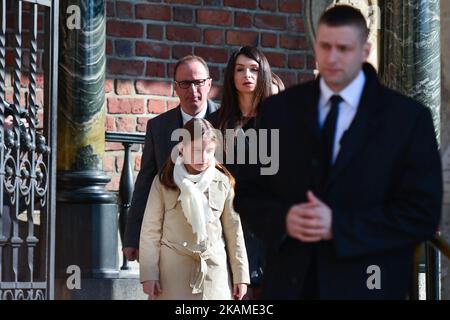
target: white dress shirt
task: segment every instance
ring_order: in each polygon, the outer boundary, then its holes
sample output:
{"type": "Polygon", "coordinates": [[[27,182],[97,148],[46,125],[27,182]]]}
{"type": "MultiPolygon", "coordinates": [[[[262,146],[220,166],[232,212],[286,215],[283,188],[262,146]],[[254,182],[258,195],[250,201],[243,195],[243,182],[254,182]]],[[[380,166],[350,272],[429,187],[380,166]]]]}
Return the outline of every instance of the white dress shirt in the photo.
{"type": "Polygon", "coordinates": [[[203,107],[201,112],[194,116],[192,116],[183,111],[184,110],[180,107],[181,112],[182,116],[183,125],[184,125],[190,120],[193,118],[195,118],[204,119],[206,115],[207,111],[207,104],[206,102],[204,107],[203,107]]]}
{"type": "Polygon", "coordinates": [[[364,87],[365,81],[365,76],[362,70],[358,75],[349,85],[339,92],[334,92],[328,87],[323,78],[320,79],[320,89],[321,93],[319,101],[319,120],[320,128],[323,127],[326,117],[331,108],[330,98],[334,95],[340,95],[343,100],[340,104],[335,134],[333,154],[332,162],[334,163],[340,150],[340,141],[344,133],[350,126],[356,114],[364,87]]]}

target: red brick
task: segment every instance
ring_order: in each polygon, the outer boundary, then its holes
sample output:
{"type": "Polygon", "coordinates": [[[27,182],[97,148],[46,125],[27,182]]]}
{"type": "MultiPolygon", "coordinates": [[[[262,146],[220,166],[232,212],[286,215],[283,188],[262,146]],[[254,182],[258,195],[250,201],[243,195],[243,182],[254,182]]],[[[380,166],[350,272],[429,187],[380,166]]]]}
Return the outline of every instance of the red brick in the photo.
{"type": "Polygon", "coordinates": [[[115,131],[115,117],[111,116],[106,116],[105,127],[106,125],[106,131],[115,131]]]}
{"type": "Polygon", "coordinates": [[[256,0],[224,0],[224,6],[228,6],[232,7],[250,9],[256,9],[256,0]]]}
{"type": "Polygon", "coordinates": [[[180,7],[174,7],[173,10],[173,20],[185,23],[192,23],[193,19],[193,9],[180,7]]]}
{"type": "Polygon", "coordinates": [[[256,27],[265,29],[278,30],[285,30],[286,28],[286,18],[287,17],[283,16],[265,15],[260,14],[255,16],[255,21],[254,23],[256,27]]]}
{"type": "Polygon", "coordinates": [[[201,0],[165,0],[166,3],[175,4],[190,4],[197,5],[201,4],[201,0]]]}
{"type": "Polygon", "coordinates": [[[220,81],[221,79],[221,72],[222,68],[218,69],[220,68],[215,66],[211,66],[209,67],[210,77],[211,77],[213,81],[220,81]]]}
{"type": "Polygon", "coordinates": [[[269,63],[271,67],[276,67],[283,68],[285,67],[286,59],[285,55],[280,53],[274,52],[264,52],[264,54],[268,60],[269,63]]]}
{"type": "Polygon", "coordinates": [[[203,58],[208,62],[222,63],[226,63],[228,59],[228,50],[226,49],[218,48],[198,47],[194,49],[195,55],[197,55],[203,58]]]}
{"type": "Polygon", "coordinates": [[[120,177],[119,175],[115,175],[111,177],[111,181],[107,184],[106,184],[105,188],[110,191],[117,191],[119,190],[120,182],[120,177]]]}
{"type": "Polygon", "coordinates": [[[165,64],[161,62],[147,62],[147,65],[146,76],[151,77],[158,77],[162,78],[165,77],[165,64]]]}
{"type": "Polygon", "coordinates": [[[141,76],[143,73],[145,66],[143,61],[127,60],[107,59],[107,70],[108,74],[120,75],[141,76]]]}
{"type": "Polygon", "coordinates": [[[201,30],[198,28],[189,27],[173,26],[167,26],[166,29],[166,36],[168,40],[176,41],[191,42],[200,42],[201,38],[201,30]]]}
{"type": "Polygon", "coordinates": [[[139,156],[136,156],[135,159],[135,169],[133,170],[139,171],[141,166],[141,158],[143,157],[139,156]]]}
{"type": "Polygon", "coordinates": [[[307,58],[307,69],[312,70],[314,70],[316,67],[316,61],[314,56],[310,55],[308,55],[307,58]]]}
{"type": "Polygon", "coordinates": [[[114,80],[110,79],[106,79],[105,81],[105,85],[104,87],[105,93],[109,93],[113,91],[114,89],[114,80]]]}
{"type": "Polygon", "coordinates": [[[158,44],[149,42],[143,42],[139,41],[137,42],[136,43],[136,55],[138,56],[142,56],[154,58],[167,59],[170,57],[170,46],[162,44],[158,44]]]}
{"type": "Polygon", "coordinates": [[[310,73],[299,73],[298,78],[298,83],[303,83],[314,80],[315,79],[315,75],[310,73]]]}
{"type": "Polygon", "coordinates": [[[114,2],[110,1],[107,1],[106,4],[106,13],[107,17],[115,17],[115,13],[114,2]]]}
{"type": "Polygon", "coordinates": [[[148,104],[148,111],[149,113],[158,114],[165,112],[167,107],[167,103],[166,100],[158,99],[149,99],[148,104]]]}
{"type": "Polygon", "coordinates": [[[281,35],[280,40],[280,47],[288,49],[302,50],[310,48],[307,40],[306,37],[302,36],[286,35],[281,35]]]}
{"type": "Polygon", "coordinates": [[[118,95],[130,95],[134,94],[134,85],[133,81],[129,80],[116,80],[116,91],[118,95]]]}
{"type": "Polygon", "coordinates": [[[175,63],[169,63],[167,66],[167,73],[169,78],[173,78],[174,76],[174,71],[175,63]]]}
{"type": "Polygon", "coordinates": [[[111,172],[116,170],[115,167],[115,163],[114,163],[115,158],[116,157],[112,156],[105,155],[103,158],[103,170],[107,172],[111,172]]]}
{"type": "Polygon", "coordinates": [[[261,37],[261,43],[263,47],[273,47],[271,48],[277,47],[277,36],[276,34],[268,33],[263,33],[261,37]]]}
{"type": "Polygon", "coordinates": [[[305,56],[301,54],[291,54],[293,55],[289,55],[288,62],[288,67],[291,68],[300,69],[304,69],[305,65],[305,56]]]}
{"type": "Polygon", "coordinates": [[[132,7],[132,3],[123,1],[117,1],[116,4],[116,16],[120,18],[128,18],[132,19],[133,17],[132,7]]]}
{"type": "Polygon", "coordinates": [[[149,118],[142,117],[138,117],[137,120],[137,132],[146,132],[146,128],[149,118]]]}
{"type": "Polygon", "coordinates": [[[234,24],[236,27],[243,28],[250,28],[252,25],[252,15],[248,13],[238,12],[234,14],[236,15],[235,16],[234,24]]]}
{"type": "Polygon", "coordinates": [[[239,46],[248,45],[257,46],[258,40],[258,33],[254,32],[234,31],[227,31],[227,44],[232,45],[241,45],[239,46]]]}
{"type": "Polygon", "coordinates": [[[289,16],[288,19],[288,31],[293,32],[304,33],[305,31],[304,19],[297,17],[293,16],[289,16]]]}
{"type": "Polygon", "coordinates": [[[209,93],[208,98],[211,99],[216,100],[220,100],[222,95],[222,86],[213,85],[209,93]]]}
{"type": "Polygon", "coordinates": [[[160,20],[167,21],[171,19],[171,11],[169,6],[156,5],[146,4],[139,4],[135,5],[135,15],[137,19],[141,19],[160,20]]]}
{"type": "Polygon", "coordinates": [[[105,151],[119,151],[124,149],[122,143],[114,142],[105,142],[105,151]]]}
{"type": "MultiPolygon", "coordinates": [[[[193,51],[193,50],[192,46],[184,45],[174,45],[172,48],[172,58],[177,60],[187,55],[191,55],[193,51]]],[[[171,75],[174,73],[170,72],[168,73],[171,75]]]]}
{"type": "Polygon", "coordinates": [[[117,169],[116,170],[120,172],[123,170],[124,161],[124,157],[122,156],[116,156],[115,159],[115,165],[117,169]]]}
{"type": "Polygon", "coordinates": [[[120,132],[135,132],[136,126],[136,124],[135,117],[129,117],[131,118],[125,117],[118,117],[116,121],[117,131],[120,132]]]}
{"type": "MultiPolygon", "coordinates": [[[[20,77],[20,84],[22,88],[26,88],[29,86],[30,82],[29,74],[26,72],[22,72],[21,76],[20,77]]],[[[43,88],[44,86],[44,78],[43,74],[37,74],[36,77],[36,88],[43,88]]]]}
{"type": "Polygon", "coordinates": [[[296,78],[295,73],[291,72],[277,72],[277,74],[282,80],[286,88],[288,88],[296,84],[296,78]]]}
{"type": "Polygon", "coordinates": [[[200,24],[207,24],[216,25],[227,26],[231,25],[231,14],[229,11],[209,10],[197,10],[197,23],[200,24]]]}
{"type": "Polygon", "coordinates": [[[107,21],[107,26],[106,28],[108,36],[127,37],[136,38],[141,38],[144,32],[144,28],[143,24],[139,23],[133,23],[129,22],[119,21],[109,20],[111,21],[107,21]]]}
{"type": "Polygon", "coordinates": [[[140,80],[136,81],[136,92],[139,94],[150,94],[166,96],[171,96],[172,92],[171,83],[166,81],[161,81],[143,80],[140,80]]]}
{"type": "Polygon", "coordinates": [[[147,25],[147,38],[157,40],[162,40],[163,38],[163,33],[164,29],[162,25],[150,24],[151,25],[147,25]]]}
{"type": "Polygon", "coordinates": [[[140,114],[144,113],[145,99],[137,98],[119,98],[107,97],[108,112],[111,114],[140,114]]]}
{"type": "Polygon", "coordinates": [[[302,0],[279,0],[279,10],[283,12],[286,12],[294,14],[295,13],[301,13],[302,11],[302,0]]]}
{"type": "Polygon", "coordinates": [[[277,6],[277,5],[276,1],[272,0],[260,0],[260,2],[259,7],[264,10],[266,10],[275,11],[277,6]]]}
{"type": "MultiPolygon", "coordinates": [[[[41,107],[42,105],[43,107],[43,101],[44,101],[43,99],[44,95],[43,90],[39,89],[38,89],[36,93],[36,99],[37,105],[41,107]]],[[[38,109],[41,110],[42,110],[42,108],[38,109]]]]}
{"type": "Polygon", "coordinates": [[[213,29],[206,29],[208,30],[204,30],[204,43],[207,44],[223,44],[223,30],[213,29]]]}
{"type": "Polygon", "coordinates": [[[110,39],[106,40],[106,54],[112,54],[113,52],[113,44],[112,40],[108,40],[110,39]]]}
{"type": "Polygon", "coordinates": [[[170,110],[175,108],[180,104],[179,99],[175,100],[168,100],[167,102],[168,106],[168,110],[170,110]]]}

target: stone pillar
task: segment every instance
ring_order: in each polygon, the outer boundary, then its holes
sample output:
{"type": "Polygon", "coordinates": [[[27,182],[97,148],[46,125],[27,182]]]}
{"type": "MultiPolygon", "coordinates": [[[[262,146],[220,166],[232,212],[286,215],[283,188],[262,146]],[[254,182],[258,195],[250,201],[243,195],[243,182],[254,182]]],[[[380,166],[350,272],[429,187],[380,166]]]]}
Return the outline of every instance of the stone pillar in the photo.
{"type": "Polygon", "coordinates": [[[439,136],[440,102],[441,104],[440,93],[441,88],[440,81],[440,0],[414,0],[408,1],[384,0],[382,22],[382,40],[380,54],[380,75],[383,82],[389,87],[399,91],[406,95],[415,99],[431,109],[437,134],[439,136]]]}
{"type": "Polygon", "coordinates": [[[80,266],[82,279],[95,279],[114,278],[118,276],[117,234],[117,200],[114,194],[106,190],[105,186],[110,180],[101,169],[105,143],[105,97],[104,93],[105,71],[105,0],[61,0],[60,5],[60,46],[58,112],[58,181],[56,231],[56,278],[60,279],[60,288],[55,289],[58,296],[71,297],[66,293],[62,294],[68,274],[65,274],[69,265],[80,266]],[[80,13],[80,28],[76,29],[76,12],[80,13]],[[71,5],[74,11],[66,12],[71,5]]]}
{"type": "MultiPolygon", "coordinates": [[[[382,29],[382,38],[380,54],[380,75],[383,82],[388,86],[420,102],[431,109],[437,137],[439,142],[440,134],[441,77],[440,72],[441,53],[440,42],[440,0],[413,0],[409,1],[383,0],[382,29]]],[[[434,251],[427,251],[427,265],[435,275],[427,280],[427,300],[439,294],[436,284],[438,280],[438,266],[436,262],[438,257],[434,251]]],[[[424,254],[421,260],[425,262],[424,254]]]]}
{"type": "MultiPolygon", "coordinates": [[[[441,148],[443,156],[444,180],[444,200],[443,213],[441,225],[441,234],[448,243],[450,243],[450,34],[447,32],[441,32],[441,39],[441,107],[441,148]]],[[[450,300],[450,260],[442,256],[441,261],[441,299],[450,300]]],[[[449,30],[450,26],[450,1],[441,1],[441,30],[449,30]]]]}

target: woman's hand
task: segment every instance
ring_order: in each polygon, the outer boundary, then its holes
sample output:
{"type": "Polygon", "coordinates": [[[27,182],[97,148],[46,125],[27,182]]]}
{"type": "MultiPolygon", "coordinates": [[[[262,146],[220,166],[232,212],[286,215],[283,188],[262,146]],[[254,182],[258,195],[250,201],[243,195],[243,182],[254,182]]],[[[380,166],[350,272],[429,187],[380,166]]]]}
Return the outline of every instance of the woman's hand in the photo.
{"type": "Polygon", "coordinates": [[[159,281],[154,280],[150,280],[143,283],[143,290],[148,296],[149,294],[150,299],[153,300],[162,292],[161,286],[159,281]]]}
{"type": "Polygon", "coordinates": [[[235,300],[242,300],[242,299],[245,295],[247,291],[247,284],[239,283],[238,284],[234,284],[233,291],[233,296],[235,300]]]}

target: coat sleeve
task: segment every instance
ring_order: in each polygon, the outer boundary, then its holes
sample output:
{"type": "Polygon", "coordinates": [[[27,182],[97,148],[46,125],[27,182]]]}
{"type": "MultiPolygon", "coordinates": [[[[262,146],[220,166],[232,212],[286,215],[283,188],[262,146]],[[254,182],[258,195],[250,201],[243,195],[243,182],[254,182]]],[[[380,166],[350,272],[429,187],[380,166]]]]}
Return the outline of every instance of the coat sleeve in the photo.
{"type": "Polygon", "coordinates": [[[150,280],[159,280],[160,241],[161,241],[164,216],[164,204],[161,184],[158,177],[155,177],[151,188],[144,214],[140,236],[140,244],[139,242],[140,251],[139,255],[140,277],[141,283],[150,280]]]}
{"type": "Polygon", "coordinates": [[[430,239],[437,230],[440,219],[442,200],[442,175],[441,162],[430,111],[424,107],[417,119],[410,138],[402,158],[399,162],[397,176],[393,189],[387,196],[387,200],[384,204],[357,210],[343,212],[333,209],[333,237],[337,254],[341,256],[353,256],[386,251],[392,249],[416,245],[423,241],[430,239]]]}
{"type": "Polygon", "coordinates": [[[154,145],[152,127],[151,123],[148,121],[145,144],[143,151],[140,170],[136,180],[130,209],[127,219],[124,237],[124,247],[139,248],[139,236],[145,208],[149,194],[151,185],[152,182],[157,173],[157,168],[154,145]]]}
{"type": "Polygon", "coordinates": [[[233,284],[242,283],[250,284],[249,268],[247,254],[240,218],[238,214],[234,211],[233,206],[234,191],[232,187],[230,187],[227,197],[225,201],[224,208],[221,218],[228,256],[228,260],[230,264],[233,277],[233,284]]]}

